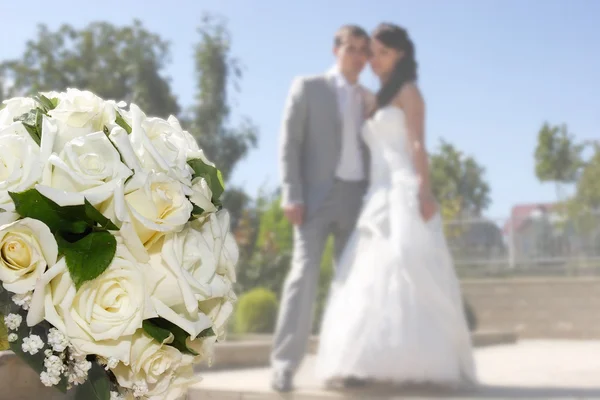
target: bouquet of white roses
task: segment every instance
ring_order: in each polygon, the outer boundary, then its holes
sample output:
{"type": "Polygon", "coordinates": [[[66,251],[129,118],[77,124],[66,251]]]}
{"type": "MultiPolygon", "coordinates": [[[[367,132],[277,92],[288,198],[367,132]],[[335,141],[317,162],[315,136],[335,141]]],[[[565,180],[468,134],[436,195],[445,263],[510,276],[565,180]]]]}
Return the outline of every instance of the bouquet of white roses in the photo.
{"type": "Polygon", "coordinates": [[[76,386],[79,399],[179,399],[195,381],[193,364],[210,358],[214,343],[222,337],[236,298],[232,290],[239,251],[229,229],[229,216],[218,200],[224,189],[220,172],[205,156],[191,135],[172,116],[167,120],[147,117],[136,105],[106,101],[89,92],[70,89],[64,93],[48,92],[33,98],[16,98],[5,101],[0,112],[0,305],[12,350],[26,360],[40,375],[42,383],[65,391],[76,386]]]}

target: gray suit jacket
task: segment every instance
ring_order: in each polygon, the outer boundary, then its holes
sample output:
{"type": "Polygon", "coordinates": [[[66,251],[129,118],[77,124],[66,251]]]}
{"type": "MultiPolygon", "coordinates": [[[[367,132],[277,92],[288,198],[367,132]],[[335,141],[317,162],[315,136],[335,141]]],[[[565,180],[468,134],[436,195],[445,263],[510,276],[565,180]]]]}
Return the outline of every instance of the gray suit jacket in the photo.
{"type": "MultiPolygon", "coordinates": [[[[333,186],[340,155],[342,126],[338,103],[334,77],[330,75],[320,75],[320,76],[296,78],[291,87],[285,107],[281,131],[280,150],[280,166],[282,174],[282,204],[304,204],[306,216],[309,218],[319,207],[325,199],[333,186]]],[[[361,87],[364,94],[365,115],[366,117],[366,106],[372,100],[372,96],[365,87],[361,87]]],[[[361,136],[363,158],[368,177],[368,153],[361,136]]]]}

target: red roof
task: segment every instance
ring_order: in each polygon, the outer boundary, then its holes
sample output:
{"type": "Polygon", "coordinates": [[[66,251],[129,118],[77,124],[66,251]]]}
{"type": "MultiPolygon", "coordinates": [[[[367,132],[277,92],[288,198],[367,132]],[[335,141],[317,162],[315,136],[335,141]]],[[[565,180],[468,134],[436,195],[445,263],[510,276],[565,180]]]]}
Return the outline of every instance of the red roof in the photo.
{"type": "Polygon", "coordinates": [[[520,229],[525,221],[529,218],[534,211],[539,210],[545,212],[549,211],[557,205],[553,203],[537,203],[535,204],[522,204],[513,206],[511,213],[511,217],[505,224],[503,228],[503,233],[508,234],[512,230],[516,231],[520,229]]]}

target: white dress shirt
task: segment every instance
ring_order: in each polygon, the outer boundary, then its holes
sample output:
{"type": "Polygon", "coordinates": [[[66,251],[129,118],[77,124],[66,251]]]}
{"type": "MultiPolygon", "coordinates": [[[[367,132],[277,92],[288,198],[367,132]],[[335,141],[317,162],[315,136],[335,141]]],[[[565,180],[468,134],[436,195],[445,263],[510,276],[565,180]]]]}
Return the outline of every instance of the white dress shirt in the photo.
{"type": "Polygon", "coordinates": [[[335,78],[339,109],[342,126],[342,135],[340,157],[336,173],[338,179],[346,181],[361,181],[365,179],[364,161],[362,156],[360,140],[361,128],[364,121],[363,110],[364,112],[363,100],[360,87],[357,83],[353,84],[347,81],[337,68],[333,68],[330,72],[335,78]]]}

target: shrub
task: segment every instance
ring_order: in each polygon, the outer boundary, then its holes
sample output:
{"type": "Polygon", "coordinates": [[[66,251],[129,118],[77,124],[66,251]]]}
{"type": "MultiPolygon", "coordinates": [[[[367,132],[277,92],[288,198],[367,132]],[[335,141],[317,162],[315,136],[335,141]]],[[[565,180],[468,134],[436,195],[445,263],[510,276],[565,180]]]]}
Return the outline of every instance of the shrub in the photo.
{"type": "Polygon", "coordinates": [[[334,271],[334,244],[333,237],[329,237],[326,244],[320,268],[320,272],[319,285],[317,295],[317,303],[316,303],[312,330],[314,334],[318,334],[320,330],[324,311],[329,293],[331,283],[334,271]]]}
{"type": "Polygon", "coordinates": [[[235,314],[235,331],[238,333],[272,333],[274,329],[276,321],[278,309],[278,302],[275,293],[267,289],[259,287],[251,290],[241,295],[238,302],[235,314]]]}

